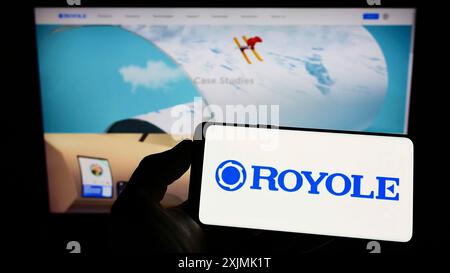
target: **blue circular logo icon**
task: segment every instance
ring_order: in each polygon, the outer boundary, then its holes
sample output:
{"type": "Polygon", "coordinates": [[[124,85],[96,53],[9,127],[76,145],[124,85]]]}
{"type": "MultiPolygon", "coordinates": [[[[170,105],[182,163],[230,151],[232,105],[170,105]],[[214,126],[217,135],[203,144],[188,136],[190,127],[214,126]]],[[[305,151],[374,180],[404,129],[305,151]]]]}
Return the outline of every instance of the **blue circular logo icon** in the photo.
{"type": "Polygon", "coordinates": [[[219,165],[216,171],[215,177],[218,184],[221,188],[227,191],[233,191],[237,190],[243,186],[245,182],[246,178],[246,172],[243,165],[239,162],[234,160],[226,160],[219,165]]]}

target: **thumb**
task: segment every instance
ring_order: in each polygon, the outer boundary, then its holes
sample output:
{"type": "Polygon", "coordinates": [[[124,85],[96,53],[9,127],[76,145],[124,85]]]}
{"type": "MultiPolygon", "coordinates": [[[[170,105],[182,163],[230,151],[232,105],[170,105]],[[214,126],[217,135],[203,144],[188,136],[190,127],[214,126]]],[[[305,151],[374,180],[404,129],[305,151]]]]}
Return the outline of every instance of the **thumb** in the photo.
{"type": "Polygon", "coordinates": [[[151,196],[156,201],[160,201],[166,192],[167,186],[183,175],[190,167],[191,160],[192,140],[184,140],[173,148],[164,152],[147,156],[142,160],[130,178],[129,184],[125,189],[129,187],[138,192],[147,196],[151,196]]]}

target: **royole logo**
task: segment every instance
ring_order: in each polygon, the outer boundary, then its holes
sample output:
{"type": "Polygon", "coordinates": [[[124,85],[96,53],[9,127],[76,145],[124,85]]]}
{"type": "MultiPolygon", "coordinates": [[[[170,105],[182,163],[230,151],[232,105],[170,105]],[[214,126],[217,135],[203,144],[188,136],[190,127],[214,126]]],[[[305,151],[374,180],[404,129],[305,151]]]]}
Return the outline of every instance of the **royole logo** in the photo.
{"type": "MultiPolygon", "coordinates": [[[[348,196],[352,198],[378,199],[383,200],[398,201],[400,197],[395,187],[400,185],[400,179],[393,177],[378,176],[371,178],[375,180],[375,186],[372,190],[365,192],[362,191],[362,184],[369,179],[359,174],[352,174],[319,172],[315,173],[308,170],[299,170],[293,169],[279,170],[274,167],[269,166],[251,165],[253,178],[248,188],[251,190],[262,190],[275,191],[296,192],[304,189],[310,195],[328,194],[335,196],[348,196]],[[289,179],[292,182],[288,183],[289,179]]],[[[235,160],[227,160],[220,163],[216,170],[215,177],[216,181],[220,188],[227,191],[235,191],[243,187],[246,182],[247,176],[246,170],[243,164],[235,160]]]]}
{"type": "Polygon", "coordinates": [[[261,43],[263,40],[259,36],[255,36],[250,38],[248,38],[244,35],[245,36],[242,36],[243,41],[244,39],[245,45],[241,45],[238,39],[235,36],[233,39],[235,43],[241,52],[244,58],[248,64],[252,64],[248,56],[245,51],[248,50],[252,51],[256,58],[258,60],[262,62],[263,60],[257,51],[255,47],[257,43],[261,43]]]}
{"type": "Polygon", "coordinates": [[[234,191],[240,189],[244,184],[246,180],[246,172],[244,166],[240,162],[233,160],[226,160],[219,165],[216,171],[215,177],[218,184],[221,188],[227,191],[234,191]]]}

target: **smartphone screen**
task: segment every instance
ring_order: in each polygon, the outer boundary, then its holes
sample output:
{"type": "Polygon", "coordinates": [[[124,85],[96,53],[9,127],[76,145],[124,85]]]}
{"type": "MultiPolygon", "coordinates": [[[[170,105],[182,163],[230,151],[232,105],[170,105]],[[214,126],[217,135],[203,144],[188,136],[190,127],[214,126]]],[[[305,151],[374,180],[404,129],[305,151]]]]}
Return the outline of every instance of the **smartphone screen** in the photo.
{"type": "Polygon", "coordinates": [[[208,126],[205,133],[203,161],[202,165],[199,204],[199,219],[204,224],[325,235],[407,242],[412,236],[413,194],[413,143],[406,137],[370,135],[289,129],[278,129],[232,126],[213,124],[208,126]]]}
{"type": "Polygon", "coordinates": [[[82,185],[82,196],[90,198],[112,198],[113,193],[112,190],[112,176],[111,171],[108,160],[106,159],[78,156],[78,159],[81,173],[82,185]]]}

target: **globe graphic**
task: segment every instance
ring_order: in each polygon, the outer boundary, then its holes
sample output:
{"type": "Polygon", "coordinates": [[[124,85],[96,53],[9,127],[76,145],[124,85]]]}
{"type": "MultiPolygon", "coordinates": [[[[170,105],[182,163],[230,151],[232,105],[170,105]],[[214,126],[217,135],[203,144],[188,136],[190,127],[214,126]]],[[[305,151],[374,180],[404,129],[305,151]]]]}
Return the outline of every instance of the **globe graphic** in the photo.
{"type": "Polygon", "coordinates": [[[138,35],[117,26],[63,26],[43,25],[37,27],[39,67],[41,82],[42,98],[45,132],[79,132],[92,133],[105,132],[114,123],[121,120],[132,118],[138,115],[150,112],[154,112],[192,101],[193,97],[200,96],[199,92],[187,74],[182,70],[178,69],[177,63],[163,51],[152,43],[138,35]],[[164,76],[170,73],[176,76],[176,80],[163,85],[164,76]],[[127,78],[129,71],[134,72],[135,78],[127,78]]]}

